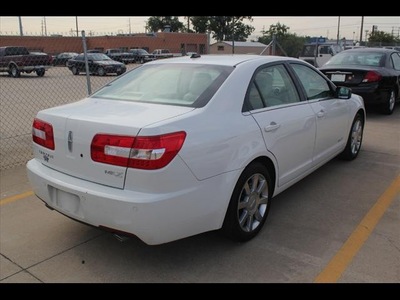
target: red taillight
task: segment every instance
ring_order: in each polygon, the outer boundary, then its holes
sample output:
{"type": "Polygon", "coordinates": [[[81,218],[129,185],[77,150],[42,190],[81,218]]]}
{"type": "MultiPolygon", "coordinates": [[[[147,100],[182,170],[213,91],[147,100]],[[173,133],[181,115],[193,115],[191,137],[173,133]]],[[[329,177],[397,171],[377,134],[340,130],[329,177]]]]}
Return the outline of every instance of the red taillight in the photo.
{"type": "Polygon", "coordinates": [[[32,129],[32,137],[34,142],[40,145],[49,149],[53,150],[55,149],[55,145],[52,125],[46,122],[39,119],[35,118],[33,122],[32,129]]]}
{"type": "Polygon", "coordinates": [[[96,134],[91,143],[91,157],[93,161],[109,164],[133,168],[150,170],[163,168],[174,158],[181,148],[185,139],[186,133],[182,131],[158,136],[138,137],[113,135],[107,134],[96,134]]]}
{"type": "Polygon", "coordinates": [[[368,71],[364,77],[363,80],[363,82],[376,82],[380,81],[382,77],[381,74],[378,73],[374,71],[368,71]]]}

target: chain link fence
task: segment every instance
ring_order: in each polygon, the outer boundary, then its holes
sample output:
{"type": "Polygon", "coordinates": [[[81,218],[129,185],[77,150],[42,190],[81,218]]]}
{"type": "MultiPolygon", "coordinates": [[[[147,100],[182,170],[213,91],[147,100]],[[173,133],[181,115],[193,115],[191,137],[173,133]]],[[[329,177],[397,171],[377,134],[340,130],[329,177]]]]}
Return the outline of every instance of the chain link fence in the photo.
{"type": "MultiPolygon", "coordinates": [[[[108,82],[115,79],[120,73],[101,72],[88,64],[90,76],[86,74],[86,64],[78,73],[71,66],[67,66],[68,54],[72,53],[97,52],[96,55],[107,52],[112,58],[125,64],[127,71],[147,62],[151,53],[157,49],[168,49],[170,56],[184,56],[187,52],[208,53],[208,35],[162,33],[157,36],[136,35],[132,36],[110,37],[38,37],[2,36],[0,40],[0,170],[11,168],[25,163],[33,157],[31,132],[33,119],[40,110],[77,101],[100,88],[108,82]],[[22,46],[27,49],[30,53],[6,53],[11,46],[20,50],[22,46]],[[137,54],[137,49],[142,49],[148,52],[132,59],[132,55],[125,55],[131,52],[137,54]],[[48,66],[43,60],[46,54],[51,55],[51,62],[48,66]],[[23,56],[31,56],[27,61],[17,62],[23,56]],[[42,60],[32,61],[40,56],[42,60]],[[66,57],[62,59],[62,52],[66,57]],[[11,67],[16,64],[15,70],[11,67]]],[[[157,59],[164,57],[159,55],[157,59]]],[[[163,51],[158,51],[165,55],[163,51]]]]}

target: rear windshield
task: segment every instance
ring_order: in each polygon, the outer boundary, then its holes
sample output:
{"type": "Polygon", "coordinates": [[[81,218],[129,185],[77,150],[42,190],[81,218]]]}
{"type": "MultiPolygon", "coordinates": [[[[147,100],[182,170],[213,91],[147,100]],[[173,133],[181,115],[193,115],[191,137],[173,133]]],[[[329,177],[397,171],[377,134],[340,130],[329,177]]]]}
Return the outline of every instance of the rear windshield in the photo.
{"type": "Polygon", "coordinates": [[[383,66],[385,57],[385,53],[371,52],[360,52],[354,51],[346,50],[331,58],[329,62],[325,65],[352,65],[373,66],[378,67],[383,66]]]}
{"type": "Polygon", "coordinates": [[[168,64],[147,64],[136,68],[113,81],[91,96],[93,97],[114,100],[120,100],[137,102],[154,103],[195,107],[203,107],[212,97],[234,68],[217,65],[181,64],[168,64]]]}

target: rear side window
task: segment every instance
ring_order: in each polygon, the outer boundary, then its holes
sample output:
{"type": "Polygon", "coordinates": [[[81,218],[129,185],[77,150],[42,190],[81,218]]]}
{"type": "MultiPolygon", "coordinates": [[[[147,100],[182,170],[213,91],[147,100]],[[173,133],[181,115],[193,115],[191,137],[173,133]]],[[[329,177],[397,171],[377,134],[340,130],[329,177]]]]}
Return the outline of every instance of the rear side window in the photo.
{"type": "Polygon", "coordinates": [[[391,61],[392,59],[394,69],[399,70],[400,70],[400,54],[398,53],[393,53],[391,57],[391,61]]]}
{"type": "Polygon", "coordinates": [[[9,56],[18,55],[28,55],[29,53],[29,52],[26,48],[22,47],[9,47],[5,49],[5,55],[9,56]]]}
{"type": "Polygon", "coordinates": [[[299,102],[300,98],[294,84],[285,67],[281,64],[262,68],[257,71],[250,85],[247,97],[247,102],[250,110],[261,109],[259,108],[270,107],[292,103],[299,102]]]}

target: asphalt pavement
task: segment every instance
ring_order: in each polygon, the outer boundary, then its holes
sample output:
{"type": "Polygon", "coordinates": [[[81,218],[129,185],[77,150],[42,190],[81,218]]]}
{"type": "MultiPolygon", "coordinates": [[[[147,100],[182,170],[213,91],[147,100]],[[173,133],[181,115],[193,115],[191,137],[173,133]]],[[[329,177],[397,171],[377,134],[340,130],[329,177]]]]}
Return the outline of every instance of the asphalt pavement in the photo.
{"type": "Polygon", "coordinates": [[[0,283],[303,283],[326,282],[349,283],[400,283],[400,106],[393,115],[387,116],[376,113],[368,113],[362,149],[357,159],[350,162],[334,159],[274,199],[269,216],[262,231],[256,238],[244,244],[234,243],[215,232],[206,233],[158,246],[149,246],[134,238],[120,241],[111,234],[77,222],[49,209],[34,195],[27,179],[25,164],[1,171],[0,230],[0,283]]]}

